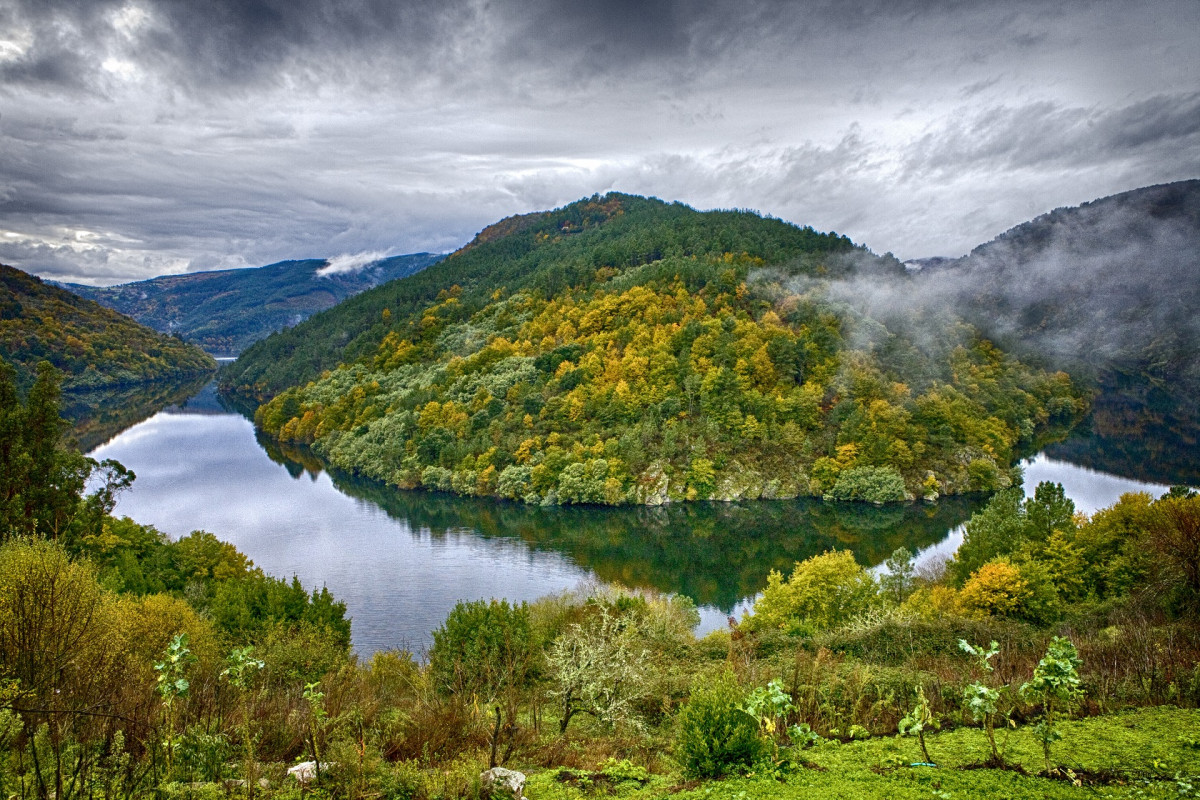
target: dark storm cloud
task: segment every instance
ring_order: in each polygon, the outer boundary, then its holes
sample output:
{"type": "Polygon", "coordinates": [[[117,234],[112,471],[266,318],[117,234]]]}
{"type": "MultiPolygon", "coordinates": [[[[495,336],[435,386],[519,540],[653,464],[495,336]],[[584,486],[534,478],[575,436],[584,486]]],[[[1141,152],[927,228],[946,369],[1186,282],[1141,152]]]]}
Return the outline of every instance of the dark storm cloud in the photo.
{"type": "MultiPolygon", "coordinates": [[[[788,2],[784,0],[609,0],[600,3],[571,0],[178,0],[156,0],[131,4],[121,0],[12,0],[1,23],[26,30],[33,40],[23,57],[0,66],[5,85],[53,85],[76,90],[105,88],[102,61],[129,41],[137,42],[131,59],[182,88],[232,90],[284,79],[313,85],[327,79],[383,84],[417,75],[435,75],[452,83],[482,61],[502,72],[491,78],[521,80],[519,75],[504,76],[504,69],[548,68],[574,80],[620,74],[651,64],[668,70],[671,79],[684,83],[730,57],[752,56],[765,42],[775,47],[781,40],[799,45],[901,22],[907,24],[957,11],[968,13],[987,4],[962,2],[788,2]]],[[[1018,42],[1033,34],[1018,33],[1018,42]]]]}
{"type": "Polygon", "coordinates": [[[33,38],[25,57],[4,66],[1,74],[6,84],[50,83],[73,89],[103,88],[101,64],[110,51],[128,38],[137,41],[135,61],[183,87],[230,89],[277,78],[284,71],[300,79],[336,72],[350,57],[368,61],[386,52],[397,63],[424,58],[449,30],[462,23],[466,4],[449,0],[431,0],[399,3],[385,0],[161,0],[131,5],[120,0],[17,0],[4,21],[11,26],[25,26],[33,38]],[[134,15],[122,18],[123,9],[134,15]]]}
{"type": "Polygon", "coordinates": [[[1041,211],[1137,186],[1200,173],[1195,76],[1200,65],[1200,6],[1193,0],[1030,2],[967,0],[605,0],[0,0],[0,257],[34,270],[100,281],[187,269],[260,264],[283,258],[452,249],[498,217],[562,204],[607,188],[645,193],[702,207],[748,207],[839,233],[906,257],[960,252],[1041,211]]]}

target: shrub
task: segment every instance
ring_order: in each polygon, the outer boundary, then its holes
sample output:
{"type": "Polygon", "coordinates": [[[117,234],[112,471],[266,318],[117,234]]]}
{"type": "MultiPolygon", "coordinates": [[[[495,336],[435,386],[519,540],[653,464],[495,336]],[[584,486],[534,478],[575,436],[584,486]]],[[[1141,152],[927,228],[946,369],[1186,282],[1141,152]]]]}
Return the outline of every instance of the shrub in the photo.
{"type": "Polygon", "coordinates": [[[731,672],[727,670],[709,681],[698,683],[694,688],[689,701],[680,712],[677,757],[685,774],[694,778],[715,778],[753,765],[765,751],[764,743],[758,735],[759,722],[742,709],[744,696],[731,672]]]}
{"type": "Polygon", "coordinates": [[[531,628],[529,611],[525,604],[516,605],[494,600],[488,601],[459,602],[451,611],[443,625],[433,632],[433,644],[429,654],[429,666],[432,683],[441,692],[464,695],[479,694],[484,699],[492,698],[509,690],[523,688],[531,677],[536,646],[531,628]]]}
{"type": "Polygon", "coordinates": [[[561,713],[559,724],[560,734],[565,734],[572,717],[578,713],[588,714],[608,725],[635,721],[634,702],[646,683],[649,652],[640,640],[635,620],[620,612],[634,598],[618,598],[611,612],[607,604],[593,603],[595,613],[581,624],[571,624],[551,643],[547,655],[547,669],[552,682],[549,692],[559,705],[561,713]]]}
{"type": "Polygon", "coordinates": [[[832,551],[798,562],[786,583],[779,572],[772,571],[762,595],[755,604],[753,615],[746,621],[752,631],[778,627],[790,633],[806,633],[834,627],[875,607],[878,602],[876,583],[872,575],[856,563],[851,551],[832,551]]]}
{"type": "Polygon", "coordinates": [[[567,465],[559,475],[557,488],[559,501],[565,504],[599,504],[605,502],[605,482],[609,469],[608,461],[601,459],[596,459],[583,463],[577,462],[567,465]]]}
{"type": "Polygon", "coordinates": [[[838,476],[830,492],[832,499],[870,502],[880,504],[891,502],[904,502],[908,497],[903,479],[898,471],[891,467],[877,467],[863,466],[843,470],[838,476]]]}
{"type": "Polygon", "coordinates": [[[1081,662],[1074,644],[1068,639],[1056,636],[1051,640],[1046,653],[1035,669],[1031,680],[1020,687],[1021,696],[1042,705],[1042,716],[1036,727],[1037,735],[1043,746],[1046,771],[1051,772],[1051,745],[1063,737],[1056,724],[1059,713],[1068,713],[1081,699],[1084,693],[1079,673],[1081,662]]]}
{"type": "MultiPolygon", "coordinates": [[[[898,729],[899,736],[917,735],[922,755],[927,763],[933,763],[926,744],[925,735],[925,730],[935,730],[940,727],[940,723],[934,715],[925,694],[923,686],[918,686],[916,692],[916,702],[908,714],[899,722],[898,729]]],[[[850,731],[853,739],[853,725],[850,731]]]]}
{"type": "Polygon", "coordinates": [[[1024,616],[1026,605],[1032,594],[1028,581],[1023,578],[1020,570],[1005,558],[997,558],[985,564],[972,574],[959,593],[960,607],[965,614],[976,617],[991,616],[1015,618],[1024,616]]]}
{"type": "Polygon", "coordinates": [[[379,779],[381,794],[390,800],[418,800],[426,795],[426,788],[424,778],[418,765],[413,762],[403,761],[382,770],[379,779]]]}

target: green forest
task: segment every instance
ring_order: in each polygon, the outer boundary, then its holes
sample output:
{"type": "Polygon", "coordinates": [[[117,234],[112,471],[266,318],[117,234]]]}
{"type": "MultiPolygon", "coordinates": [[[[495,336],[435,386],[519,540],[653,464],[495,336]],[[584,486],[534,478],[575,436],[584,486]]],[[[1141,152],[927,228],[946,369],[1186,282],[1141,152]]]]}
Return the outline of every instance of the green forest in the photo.
{"type": "Polygon", "coordinates": [[[624,195],[607,195],[550,212],[507,220],[481,233],[472,244],[418,275],[364,294],[256,346],[221,374],[223,387],[268,399],[254,417],[261,429],[284,442],[305,444],[338,468],[404,488],[421,488],[547,504],[655,504],[683,500],[819,497],[879,503],[1002,489],[1017,455],[1072,425],[1087,407],[1084,392],[1067,375],[1020,363],[956,317],[890,327],[828,294],[829,285],[851,279],[905,281],[905,269],[891,256],[877,257],[834,234],[823,234],[746,212],[707,212],[624,195]]]}
{"type": "Polygon", "coordinates": [[[595,798],[956,797],[1196,797],[1200,781],[1200,495],[1180,487],[1157,499],[1135,493],[1092,515],[1081,514],[1057,484],[1001,491],[968,521],[963,545],[944,567],[917,570],[909,550],[895,549],[882,572],[868,571],[847,552],[831,549],[773,573],[750,614],[707,636],[694,636],[697,608],[684,597],[598,586],[515,605],[502,601],[459,603],[436,630],[427,654],[385,650],[363,660],[352,654],[345,608],[326,592],[266,576],[231,546],[200,530],[173,542],[152,528],[111,516],[115,499],[136,477],[115,461],[95,462],[64,445],[56,370],[44,363],[28,392],[19,390],[12,367],[0,366],[0,796],[24,798],[391,798],[398,800],[499,797],[481,778],[492,765],[521,771],[530,800],[595,798]],[[314,762],[303,782],[286,771],[300,762],[314,762]]]}
{"type": "Polygon", "coordinates": [[[14,268],[0,265],[0,356],[14,367],[18,384],[27,388],[34,383],[38,363],[45,360],[62,372],[64,389],[93,389],[179,378],[191,374],[211,373],[216,367],[215,361],[198,348],[177,338],[156,332],[90,300],[86,300],[14,268]]]}

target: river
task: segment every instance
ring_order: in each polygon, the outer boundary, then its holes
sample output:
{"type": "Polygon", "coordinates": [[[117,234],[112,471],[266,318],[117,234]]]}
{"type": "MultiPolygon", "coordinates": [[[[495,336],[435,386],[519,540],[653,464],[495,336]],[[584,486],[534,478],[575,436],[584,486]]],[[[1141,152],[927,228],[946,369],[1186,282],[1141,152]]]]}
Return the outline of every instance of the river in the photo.
{"type": "MultiPolygon", "coordinates": [[[[200,528],[234,544],[269,574],[285,578],[297,575],[307,588],[325,586],[348,606],[356,652],[365,657],[380,649],[403,648],[421,653],[456,601],[497,597],[520,603],[597,581],[685,594],[700,606],[702,632],[724,625],[727,615],[740,615],[764,584],[770,569],[789,570],[794,562],[832,548],[853,550],[862,563],[879,564],[899,545],[927,560],[951,554],[961,540],[961,525],[984,501],[949,497],[937,503],[882,507],[812,501],[680,504],[661,508],[533,508],[518,504],[397,490],[329,472],[305,453],[285,453],[257,436],[250,420],[226,407],[210,384],[159,401],[173,404],[116,433],[89,453],[94,458],[115,458],[137,474],[133,488],[121,495],[115,511],[176,537],[200,528]]],[[[1062,483],[1079,510],[1091,513],[1132,490],[1162,494],[1166,486],[1094,471],[1040,454],[1024,464],[1027,488],[1045,479],[1062,483]]]]}

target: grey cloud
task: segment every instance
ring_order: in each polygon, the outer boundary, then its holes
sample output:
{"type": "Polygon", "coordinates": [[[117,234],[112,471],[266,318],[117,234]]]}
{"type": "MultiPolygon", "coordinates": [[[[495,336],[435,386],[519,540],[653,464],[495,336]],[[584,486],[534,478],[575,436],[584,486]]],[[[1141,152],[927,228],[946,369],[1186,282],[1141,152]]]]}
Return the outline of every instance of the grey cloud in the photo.
{"type": "MultiPolygon", "coordinates": [[[[130,279],[164,271],[362,252],[452,249],[498,217],[553,206],[611,188],[712,207],[750,207],[906,255],[956,254],[1051,206],[1200,172],[1194,75],[1200,48],[1182,25],[1161,33],[1130,27],[1145,14],[1115,0],[1065,3],[895,0],[676,0],[579,3],[557,0],[0,0],[0,229],[46,245],[26,249],[21,265],[35,270],[68,268],[64,229],[119,234],[77,265],[102,281],[124,269],[130,279]],[[1075,32],[1110,20],[1156,46],[1118,58],[1075,32]],[[1081,90],[1113,58],[1131,81],[1115,89],[1081,90]],[[141,22],[121,10],[129,3],[148,10],[141,22]]],[[[1196,9],[1177,0],[1152,0],[1162,17],[1196,9]]]]}
{"type": "MultiPolygon", "coordinates": [[[[891,39],[896,25],[910,25],[957,14],[998,14],[993,4],[977,2],[758,0],[608,0],[582,3],[564,0],[147,0],[148,20],[128,32],[116,21],[124,0],[12,0],[7,26],[29,30],[34,44],[23,58],[0,66],[6,85],[54,86],[104,92],[106,81],[101,65],[108,55],[120,53],[173,87],[197,90],[239,91],[258,84],[317,86],[325,81],[399,87],[407,81],[432,79],[457,86],[464,79],[519,86],[536,73],[538,81],[586,81],[594,77],[629,76],[648,65],[678,86],[699,80],[728,62],[751,63],[766,56],[761,49],[826,47],[834,40],[868,58],[879,35],[891,39]]],[[[1013,41],[1036,46],[1043,34],[1020,32],[1013,41]]],[[[1031,2],[1007,4],[1011,6],[1038,8],[1031,2]]]]}
{"type": "Polygon", "coordinates": [[[56,84],[69,89],[103,90],[102,63],[111,51],[121,51],[125,38],[133,40],[127,54],[142,66],[180,87],[232,89],[247,84],[276,80],[284,71],[297,80],[333,74],[346,63],[364,63],[384,52],[396,65],[420,60],[462,20],[465,3],[446,0],[396,2],[384,0],[154,0],[145,4],[149,18],[129,31],[120,31],[116,15],[124,4],[118,0],[65,0],[48,4],[42,0],[17,0],[6,24],[32,33],[33,43],[24,57],[0,67],[6,84],[56,84]]]}
{"type": "Polygon", "coordinates": [[[1009,169],[1077,166],[1094,160],[1098,154],[1109,157],[1128,156],[1140,151],[1165,146],[1185,149],[1193,163],[1200,164],[1200,92],[1158,95],[1118,108],[1101,109],[1065,106],[1048,100],[1015,107],[994,107],[919,138],[912,146],[906,162],[906,174],[910,178],[927,178],[932,174],[965,169],[1009,169]]]}

